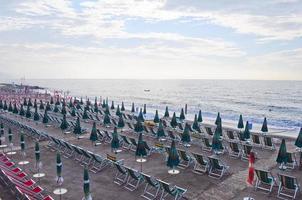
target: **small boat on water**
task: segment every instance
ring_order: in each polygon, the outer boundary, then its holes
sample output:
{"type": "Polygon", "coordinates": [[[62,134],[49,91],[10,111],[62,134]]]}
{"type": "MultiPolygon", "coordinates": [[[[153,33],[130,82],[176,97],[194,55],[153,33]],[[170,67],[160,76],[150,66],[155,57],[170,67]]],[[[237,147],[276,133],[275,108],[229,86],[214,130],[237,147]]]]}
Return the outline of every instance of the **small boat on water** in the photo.
{"type": "Polygon", "coordinates": [[[150,89],[144,89],[144,92],[150,92],[150,89]]]}

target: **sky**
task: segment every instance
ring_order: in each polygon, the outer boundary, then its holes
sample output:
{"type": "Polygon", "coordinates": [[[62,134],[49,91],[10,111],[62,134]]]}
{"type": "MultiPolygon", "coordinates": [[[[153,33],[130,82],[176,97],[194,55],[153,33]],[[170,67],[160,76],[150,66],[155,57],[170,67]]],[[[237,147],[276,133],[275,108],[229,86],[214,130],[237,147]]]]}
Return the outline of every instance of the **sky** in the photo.
{"type": "Polygon", "coordinates": [[[302,80],[302,0],[125,0],[75,0],[71,1],[63,0],[0,0],[0,79],[25,77],[26,79],[45,78],[88,78],[161,79],[244,79],[277,80],[302,80]]]}

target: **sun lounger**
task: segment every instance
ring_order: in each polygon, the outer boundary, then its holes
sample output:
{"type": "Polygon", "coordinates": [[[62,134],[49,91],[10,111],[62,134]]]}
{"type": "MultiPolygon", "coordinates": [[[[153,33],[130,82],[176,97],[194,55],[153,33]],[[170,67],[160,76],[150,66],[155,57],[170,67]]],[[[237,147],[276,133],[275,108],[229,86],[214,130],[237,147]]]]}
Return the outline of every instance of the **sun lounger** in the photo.
{"type": "Polygon", "coordinates": [[[252,150],[253,146],[252,148],[252,145],[246,144],[242,144],[242,154],[241,159],[244,160],[248,160],[249,159],[249,155],[252,150]]]}
{"type": "Polygon", "coordinates": [[[121,165],[117,163],[114,163],[115,166],[117,170],[114,180],[114,184],[115,183],[118,185],[122,185],[126,183],[127,181],[128,175],[128,171],[121,165]]]}
{"type": "Polygon", "coordinates": [[[146,183],[146,185],[143,194],[141,196],[146,199],[151,200],[156,199],[159,193],[161,186],[158,180],[148,175],[141,173],[146,183]]]}
{"type": "Polygon", "coordinates": [[[293,199],[295,199],[298,191],[300,191],[300,185],[298,182],[297,178],[295,177],[283,174],[278,174],[279,181],[278,194],[278,198],[282,198],[287,197],[293,199]]]}
{"type": "Polygon", "coordinates": [[[234,131],[230,130],[226,130],[226,135],[229,141],[230,140],[235,140],[236,139],[234,133],[234,131]]]}
{"type": "Polygon", "coordinates": [[[208,157],[210,166],[209,173],[209,177],[215,178],[218,179],[222,178],[224,174],[228,171],[229,167],[220,160],[217,158],[213,156],[210,156],[208,157]]]}
{"type": "Polygon", "coordinates": [[[256,176],[255,189],[256,190],[258,189],[266,191],[270,193],[271,193],[274,185],[275,185],[276,181],[271,172],[264,170],[259,169],[255,169],[256,176]]]}
{"type": "Polygon", "coordinates": [[[133,138],[129,138],[130,141],[132,145],[131,146],[130,150],[135,151],[136,151],[137,143],[135,139],[133,138]]]}
{"type": "Polygon", "coordinates": [[[193,172],[199,174],[203,174],[207,172],[209,168],[209,162],[205,160],[203,155],[201,154],[196,153],[192,153],[192,155],[193,155],[195,159],[195,163],[193,172]]]}
{"type": "Polygon", "coordinates": [[[203,127],[205,128],[205,132],[210,136],[213,136],[213,132],[211,128],[212,127],[203,127]]]}
{"type": "Polygon", "coordinates": [[[133,169],[126,167],[125,167],[128,172],[128,176],[127,181],[125,186],[124,186],[127,190],[132,191],[136,190],[139,186],[142,180],[143,180],[143,176],[137,171],[133,169]]]}
{"type": "Polygon", "coordinates": [[[167,195],[171,195],[176,200],[178,200],[182,198],[185,193],[186,193],[187,189],[182,188],[177,186],[171,187],[170,184],[165,182],[161,180],[159,180],[160,184],[161,184],[162,192],[160,199],[160,200],[164,200],[165,199],[167,195]]]}
{"type": "Polygon", "coordinates": [[[184,169],[189,167],[191,163],[192,165],[193,161],[193,158],[189,155],[188,155],[186,151],[178,149],[179,156],[180,158],[180,162],[178,166],[179,168],[184,169]]]}
{"type": "Polygon", "coordinates": [[[253,142],[253,146],[258,147],[262,147],[262,142],[261,144],[260,136],[256,134],[251,134],[252,142],[253,142]]]}
{"type": "Polygon", "coordinates": [[[212,151],[212,143],[211,145],[210,141],[208,137],[202,137],[202,143],[203,141],[202,150],[208,151],[208,152],[212,151]]]}
{"type": "Polygon", "coordinates": [[[131,143],[125,135],[121,135],[123,148],[129,150],[131,148],[132,144],[131,143]]]}
{"type": "Polygon", "coordinates": [[[298,165],[297,162],[296,158],[295,153],[291,152],[287,152],[287,156],[288,156],[287,162],[285,166],[290,169],[293,169],[298,165]]]}
{"type": "Polygon", "coordinates": [[[228,151],[230,156],[233,157],[239,158],[241,154],[241,149],[240,151],[239,145],[238,143],[234,141],[230,141],[229,143],[229,147],[230,147],[229,151],[228,151]]]}
{"type": "Polygon", "coordinates": [[[264,139],[264,148],[266,149],[275,150],[275,146],[273,142],[271,137],[268,136],[264,136],[263,141],[264,139]]]}

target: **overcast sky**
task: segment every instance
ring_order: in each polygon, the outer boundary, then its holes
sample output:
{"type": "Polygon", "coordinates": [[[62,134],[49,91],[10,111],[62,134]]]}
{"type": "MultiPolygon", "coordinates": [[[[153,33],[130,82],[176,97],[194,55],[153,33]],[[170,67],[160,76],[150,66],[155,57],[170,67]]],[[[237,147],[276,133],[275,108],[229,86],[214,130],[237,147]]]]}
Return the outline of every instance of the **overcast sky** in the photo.
{"type": "Polygon", "coordinates": [[[115,78],[189,78],[212,79],[279,79],[302,80],[302,1],[296,0],[165,0],[78,0],[71,1],[57,0],[2,0],[0,6],[0,78],[115,78]]]}

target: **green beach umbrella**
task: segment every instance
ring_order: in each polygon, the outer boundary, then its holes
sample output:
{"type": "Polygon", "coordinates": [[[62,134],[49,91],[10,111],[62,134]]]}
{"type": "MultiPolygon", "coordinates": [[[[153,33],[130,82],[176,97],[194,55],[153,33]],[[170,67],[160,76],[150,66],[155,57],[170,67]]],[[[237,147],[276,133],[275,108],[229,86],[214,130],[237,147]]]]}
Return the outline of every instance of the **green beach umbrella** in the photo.
{"type": "Polygon", "coordinates": [[[51,107],[49,102],[47,102],[46,107],[46,109],[44,110],[51,111],[51,107]]]}
{"type": "Polygon", "coordinates": [[[33,106],[31,99],[30,97],[27,105],[31,107],[32,106],[33,106]]]}
{"type": "Polygon", "coordinates": [[[85,108],[83,112],[82,118],[84,119],[88,119],[89,118],[87,113],[87,109],[85,108]]]}
{"type": "Polygon", "coordinates": [[[118,128],[123,128],[125,125],[122,115],[119,116],[118,125],[117,123],[118,128]]]}
{"type": "Polygon", "coordinates": [[[56,101],[55,105],[60,105],[60,103],[59,96],[56,101]]]}
{"type": "Polygon", "coordinates": [[[72,97],[71,99],[70,97],[69,106],[70,108],[73,107],[72,97]]]}
{"type": "Polygon", "coordinates": [[[23,105],[26,106],[27,106],[27,100],[28,99],[24,98],[23,105]]]}
{"type": "Polygon", "coordinates": [[[13,111],[12,103],[10,102],[9,101],[8,111],[11,112],[13,111]]]}
{"type": "Polygon", "coordinates": [[[76,124],[73,131],[74,134],[79,135],[82,133],[82,129],[80,123],[80,119],[81,118],[77,117],[76,124]]]}
{"type": "Polygon", "coordinates": [[[111,120],[110,119],[109,114],[106,113],[103,120],[103,124],[106,125],[107,125],[111,124],[111,120]]]}
{"type": "Polygon", "coordinates": [[[177,167],[179,165],[180,161],[179,156],[177,150],[175,146],[175,142],[176,141],[172,140],[171,146],[168,157],[167,162],[168,163],[166,163],[168,167],[173,168],[177,167]]]}
{"type": "Polygon", "coordinates": [[[76,108],[74,106],[72,107],[71,116],[75,117],[76,115],[76,108]]]}
{"type": "Polygon", "coordinates": [[[25,144],[24,135],[25,134],[21,133],[20,138],[20,143],[21,151],[24,152],[25,152],[25,144]]]}
{"type": "Polygon", "coordinates": [[[3,102],[1,98],[0,101],[0,109],[3,109],[3,102]]]}
{"type": "Polygon", "coordinates": [[[244,127],[243,118],[241,114],[240,115],[239,120],[237,126],[238,129],[243,129],[244,127]]]}
{"type": "Polygon", "coordinates": [[[94,112],[98,113],[99,109],[98,106],[97,101],[95,101],[94,106],[94,112]]]}
{"type": "Polygon", "coordinates": [[[146,111],[146,105],[145,103],[143,109],[144,107],[143,111],[143,115],[144,114],[148,113],[146,111]]]}
{"type": "Polygon", "coordinates": [[[105,99],[103,99],[102,108],[106,108],[107,106],[105,99]]]}
{"type": "Polygon", "coordinates": [[[84,180],[83,184],[84,198],[86,200],[91,200],[92,198],[90,192],[90,184],[89,175],[87,167],[85,167],[84,170],[84,180]]]}
{"type": "Polygon", "coordinates": [[[219,125],[217,124],[221,123],[221,121],[220,112],[218,112],[215,122],[215,125],[219,125]]]}
{"type": "Polygon", "coordinates": [[[155,116],[153,121],[155,122],[153,123],[159,123],[160,119],[159,120],[158,110],[156,110],[155,116]]]}
{"type": "Polygon", "coordinates": [[[201,110],[199,110],[197,121],[201,123],[203,121],[202,114],[201,110]]]}
{"type": "Polygon", "coordinates": [[[183,120],[185,119],[184,109],[183,108],[181,109],[180,118],[178,119],[183,120]]]}
{"type": "Polygon", "coordinates": [[[59,112],[59,109],[57,104],[55,104],[53,112],[57,112],[55,113],[59,112]]]}
{"type": "Polygon", "coordinates": [[[18,110],[16,103],[14,103],[13,113],[16,114],[18,114],[19,111],[18,110]]]}
{"type": "Polygon", "coordinates": [[[39,143],[37,142],[35,142],[35,156],[36,164],[36,168],[40,169],[41,167],[40,154],[40,150],[39,143]]]}
{"type": "Polygon", "coordinates": [[[295,142],[295,146],[299,147],[297,148],[302,148],[302,128],[300,128],[300,131],[298,136],[295,142]]]}
{"type": "Polygon", "coordinates": [[[135,132],[141,133],[140,132],[144,131],[144,128],[141,121],[138,119],[134,127],[135,132]]]}
{"type": "Polygon", "coordinates": [[[61,160],[61,156],[60,153],[57,153],[56,156],[56,170],[57,180],[57,184],[61,185],[62,184],[64,179],[63,180],[62,173],[62,169],[63,165],[61,160]]]}
{"type": "Polygon", "coordinates": [[[28,104],[26,112],[26,118],[30,118],[31,117],[30,106],[28,104]]]}
{"type": "Polygon", "coordinates": [[[169,115],[168,106],[166,106],[164,117],[169,117],[169,115]]]}
{"type": "Polygon", "coordinates": [[[278,155],[276,161],[277,163],[282,164],[282,163],[286,164],[288,159],[287,150],[286,146],[285,139],[282,139],[282,140],[279,150],[278,155]]]}
{"type": "Polygon", "coordinates": [[[34,108],[37,108],[38,107],[36,98],[34,101],[34,108]]]}
{"type": "Polygon", "coordinates": [[[115,109],[114,102],[115,101],[112,101],[111,108],[111,109],[115,109]]]}
{"type": "Polygon", "coordinates": [[[6,100],[4,102],[3,110],[7,110],[8,108],[6,100]]]}
{"type": "Polygon", "coordinates": [[[222,126],[218,125],[217,126],[215,130],[215,132],[213,136],[212,143],[212,147],[213,151],[219,151],[223,149],[222,143],[220,138],[221,138],[222,133],[222,129],[220,127],[222,126]]]}
{"type": "Polygon", "coordinates": [[[184,130],[181,136],[181,141],[184,143],[190,143],[191,141],[190,133],[190,129],[189,126],[191,126],[187,123],[186,122],[184,130]]]}
{"type": "Polygon", "coordinates": [[[63,104],[61,112],[62,115],[63,113],[63,115],[67,113],[65,104],[63,104]]]}
{"type": "Polygon", "coordinates": [[[50,104],[54,104],[53,96],[52,98],[51,96],[50,103],[50,104]]]}
{"type": "Polygon", "coordinates": [[[12,131],[10,127],[8,130],[8,136],[9,144],[13,144],[12,143],[13,136],[12,131]]]}
{"type": "Polygon", "coordinates": [[[62,131],[63,130],[67,129],[69,125],[66,119],[66,114],[64,114],[63,117],[60,127],[62,131]]]}
{"type": "Polygon", "coordinates": [[[123,113],[121,113],[119,105],[118,104],[116,112],[116,116],[119,116],[123,113]]]}
{"type": "Polygon", "coordinates": [[[40,119],[40,117],[37,110],[37,106],[35,109],[34,116],[34,121],[39,121],[40,119]]]}
{"type": "Polygon", "coordinates": [[[46,108],[44,114],[42,121],[44,124],[48,123],[48,119],[49,121],[48,117],[47,110],[46,108]]]}
{"type": "Polygon", "coordinates": [[[81,108],[81,107],[80,103],[77,103],[76,108],[76,109],[80,110],[81,108]]]}
{"type": "Polygon", "coordinates": [[[115,127],[113,132],[112,133],[111,148],[114,149],[118,149],[120,146],[120,142],[118,136],[117,128],[115,127]]]}
{"type": "Polygon", "coordinates": [[[243,138],[246,140],[250,139],[249,123],[247,120],[246,124],[245,129],[243,133],[243,138]]]}
{"type": "Polygon", "coordinates": [[[177,124],[178,125],[176,117],[176,113],[174,112],[170,123],[171,127],[176,128],[177,124]]]}
{"type": "Polygon", "coordinates": [[[98,140],[97,130],[96,126],[96,122],[93,122],[93,126],[91,131],[90,138],[89,138],[92,142],[93,143],[98,140]]]}
{"type": "Polygon", "coordinates": [[[140,121],[144,122],[144,118],[143,113],[141,108],[140,111],[140,112],[138,116],[138,120],[140,120],[140,121]]]}
{"type": "Polygon", "coordinates": [[[263,123],[261,130],[261,131],[265,133],[268,132],[267,121],[266,117],[265,116],[263,123]]]}
{"type": "Polygon", "coordinates": [[[39,108],[40,110],[44,110],[44,104],[42,100],[40,100],[40,104],[39,108]]]}
{"type": "Polygon", "coordinates": [[[122,102],[121,109],[121,111],[125,111],[124,102],[122,102]]]}
{"type": "Polygon", "coordinates": [[[133,102],[132,105],[131,112],[135,113],[133,112],[135,112],[135,107],[133,102]]]}
{"type": "Polygon", "coordinates": [[[143,141],[143,139],[142,132],[140,132],[138,140],[137,147],[135,155],[141,157],[146,156],[147,154],[146,148],[145,141],[143,141]]]}
{"type": "Polygon", "coordinates": [[[165,134],[165,130],[164,129],[162,120],[160,120],[157,132],[156,134],[158,139],[162,137],[163,137],[167,136],[165,134]]]}
{"type": "Polygon", "coordinates": [[[104,112],[105,114],[110,115],[110,113],[109,106],[107,105],[104,112]]]}
{"type": "Polygon", "coordinates": [[[200,128],[198,122],[197,114],[195,114],[194,119],[194,123],[193,121],[192,128],[196,131],[200,131],[200,128]]]}

